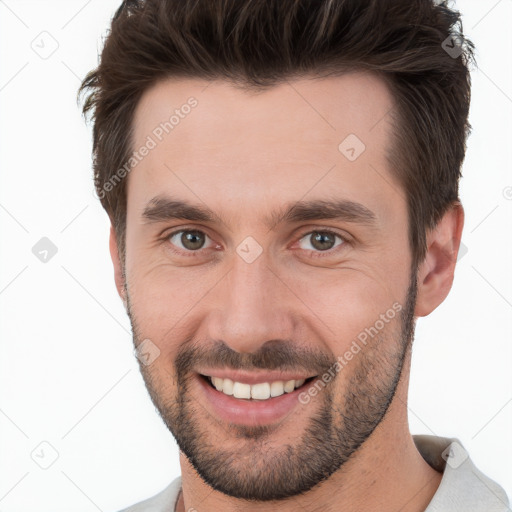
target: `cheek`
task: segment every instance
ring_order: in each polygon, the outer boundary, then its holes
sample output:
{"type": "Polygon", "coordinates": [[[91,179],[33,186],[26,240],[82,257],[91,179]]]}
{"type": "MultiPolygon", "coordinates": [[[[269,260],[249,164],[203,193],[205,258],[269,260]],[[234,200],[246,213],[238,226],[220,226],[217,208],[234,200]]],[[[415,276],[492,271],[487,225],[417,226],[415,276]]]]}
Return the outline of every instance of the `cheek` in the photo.
{"type": "Polygon", "coordinates": [[[308,306],[308,317],[312,316],[309,312],[313,313],[313,322],[319,326],[319,333],[331,340],[331,350],[336,355],[344,353],[355,339],[369,340],[368,331],[375,334],[375,327],[380,334],[396,327],[399,317],[398,313],[404,306],[406,282],[401,283],[404,277],[400,275],[400,282],[395,282],[360,266],[359,268],[325,270],[302,274],[300,280],[296,280],[292,291],[308,306]]]}
{"type": "MultiPolygon", "coordinates": [[[[369,329],[382,324],[382,314],[387,321],[380,331],[388,331],[396,323],[394,303],[402,307],[408,283],[408,278],[403,260],[400,265],[384,250],[374,250],[346,263],[342,268],[325,268],[294,264],[284,265],[277,270],[287,287],[275,281],[276,293],[283,294],[283,299],[291,304],[282,308],[285,313],[300,315],[300,322],[307,326],[321,339],[328,340],[329,350],[338,356],[348,350],[352,342],[369,329]]],[[[229,306],[226,284],[221,282],[228,269],[227,265],[218,264],[177,267],[168,263],[153,249],[135,251],[132,246],[127,259],[127,276],[131,305],[140,336],[155,341],[167,361],[172,361],[180,345],[201,332],[207,332],[209,314],[229,306]]]]}
{"type": "Polygon", "coordinates": [[[154,340],[162,352],[169,353],[173,351],[178,343],[184,340],[195,332],[193,326],[199,324],[194,320],[206,298],[207,292],[213,288],[218,280],[212,273],[207,273],[196,268],[178,268],[165,264],[150,265],[147,261],[133,262],[131,269],[127,269],[127,276],[131,308],[140,336],[154,340]]]}

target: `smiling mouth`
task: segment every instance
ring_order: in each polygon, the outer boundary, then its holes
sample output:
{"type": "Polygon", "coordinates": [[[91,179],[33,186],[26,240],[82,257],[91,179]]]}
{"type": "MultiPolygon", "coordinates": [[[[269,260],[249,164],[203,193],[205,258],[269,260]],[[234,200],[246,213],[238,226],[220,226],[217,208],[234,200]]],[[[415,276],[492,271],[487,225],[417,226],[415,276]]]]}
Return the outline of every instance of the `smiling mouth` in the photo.
{"type": "Polygon", "coordinates": [[[268,400],[286,394],[292,393],[304,387],[317,376],[313,376],[305,379],[282,381],[265,382],[254,384],[249,384],[233,381],[230,379],[224,379],[200,374],[200,377],[207,382],[209,386],[228,396],[243,400],[254,400],[261,401],[268,400]]]}

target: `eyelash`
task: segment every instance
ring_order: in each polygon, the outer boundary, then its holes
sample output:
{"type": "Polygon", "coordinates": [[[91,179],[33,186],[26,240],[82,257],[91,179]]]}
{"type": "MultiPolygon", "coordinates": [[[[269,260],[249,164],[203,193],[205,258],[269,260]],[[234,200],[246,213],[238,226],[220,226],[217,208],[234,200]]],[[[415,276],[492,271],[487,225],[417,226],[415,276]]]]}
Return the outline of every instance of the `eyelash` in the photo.
{"type": "MultiPolygon", "coordinates": [[[[317,229],[306,231],[300,234],[298,241],[299,242],[307,235],[315,233],[329,234],[340,239],[343,242],[333,248],[325,251],[319,251],[304,249],[299,249],[299,250],[311,253],[311,256],[315,258],[320,258],[336,254],[339,250],[343,250],[344,245],[351,243],[348,237],[344,236],[337,232],[330,229],[324,229],[317,229]]],[[[198,232],[206,236],[212,240],[207,233],[201,230],[193,228],[183,228],[164,235],[162,238],[164,242],[170,242],[170,239],[175,235],[179,233],[194,232],[198,232]]],[[[196,254],[202,252],[202,248],[195,251],[189,250],[178,250],[174,248],[172,243],[169,243],[170,250],[177,255],[188,257],[196,257],[196,254]]]]}

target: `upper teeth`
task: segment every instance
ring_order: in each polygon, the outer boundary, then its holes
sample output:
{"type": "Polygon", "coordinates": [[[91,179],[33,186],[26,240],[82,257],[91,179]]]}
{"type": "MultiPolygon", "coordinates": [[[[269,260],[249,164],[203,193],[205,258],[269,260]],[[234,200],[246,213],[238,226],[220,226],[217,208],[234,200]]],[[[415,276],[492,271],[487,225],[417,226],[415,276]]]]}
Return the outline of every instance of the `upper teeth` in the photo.
{"type": "Polygon", "coordinates": [[[289,393],[293,391],[304,384],[305,379],[284,381],[268,382],[251,385],[239,382],[235,382],[230,379],[224,379],[216,377],[209,377],[212,383],[218,391],[220,391],[227,395],[231,395],[237,398],[265,400],[271,397],[276,397],[285,393],[289,393]]]}

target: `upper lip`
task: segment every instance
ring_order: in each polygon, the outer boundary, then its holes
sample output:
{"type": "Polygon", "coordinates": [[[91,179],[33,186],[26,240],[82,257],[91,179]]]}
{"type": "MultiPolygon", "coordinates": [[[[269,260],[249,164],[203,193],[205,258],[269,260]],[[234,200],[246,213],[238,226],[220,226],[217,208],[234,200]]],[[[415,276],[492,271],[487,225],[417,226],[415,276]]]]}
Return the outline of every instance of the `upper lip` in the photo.
{"type": "Polygon", "coordinates": [[[285,381],[307,379],[315,375],[296,372],[295,373],[274,371],[250,372],[240,370],[218,369],[206,369],[197,372],[204,376],[215,377],[225,379],[229,379],[233,381],[252,385],[253,384],[263,383],[267,382],[270,383],[278,381],[285,381]]]}

